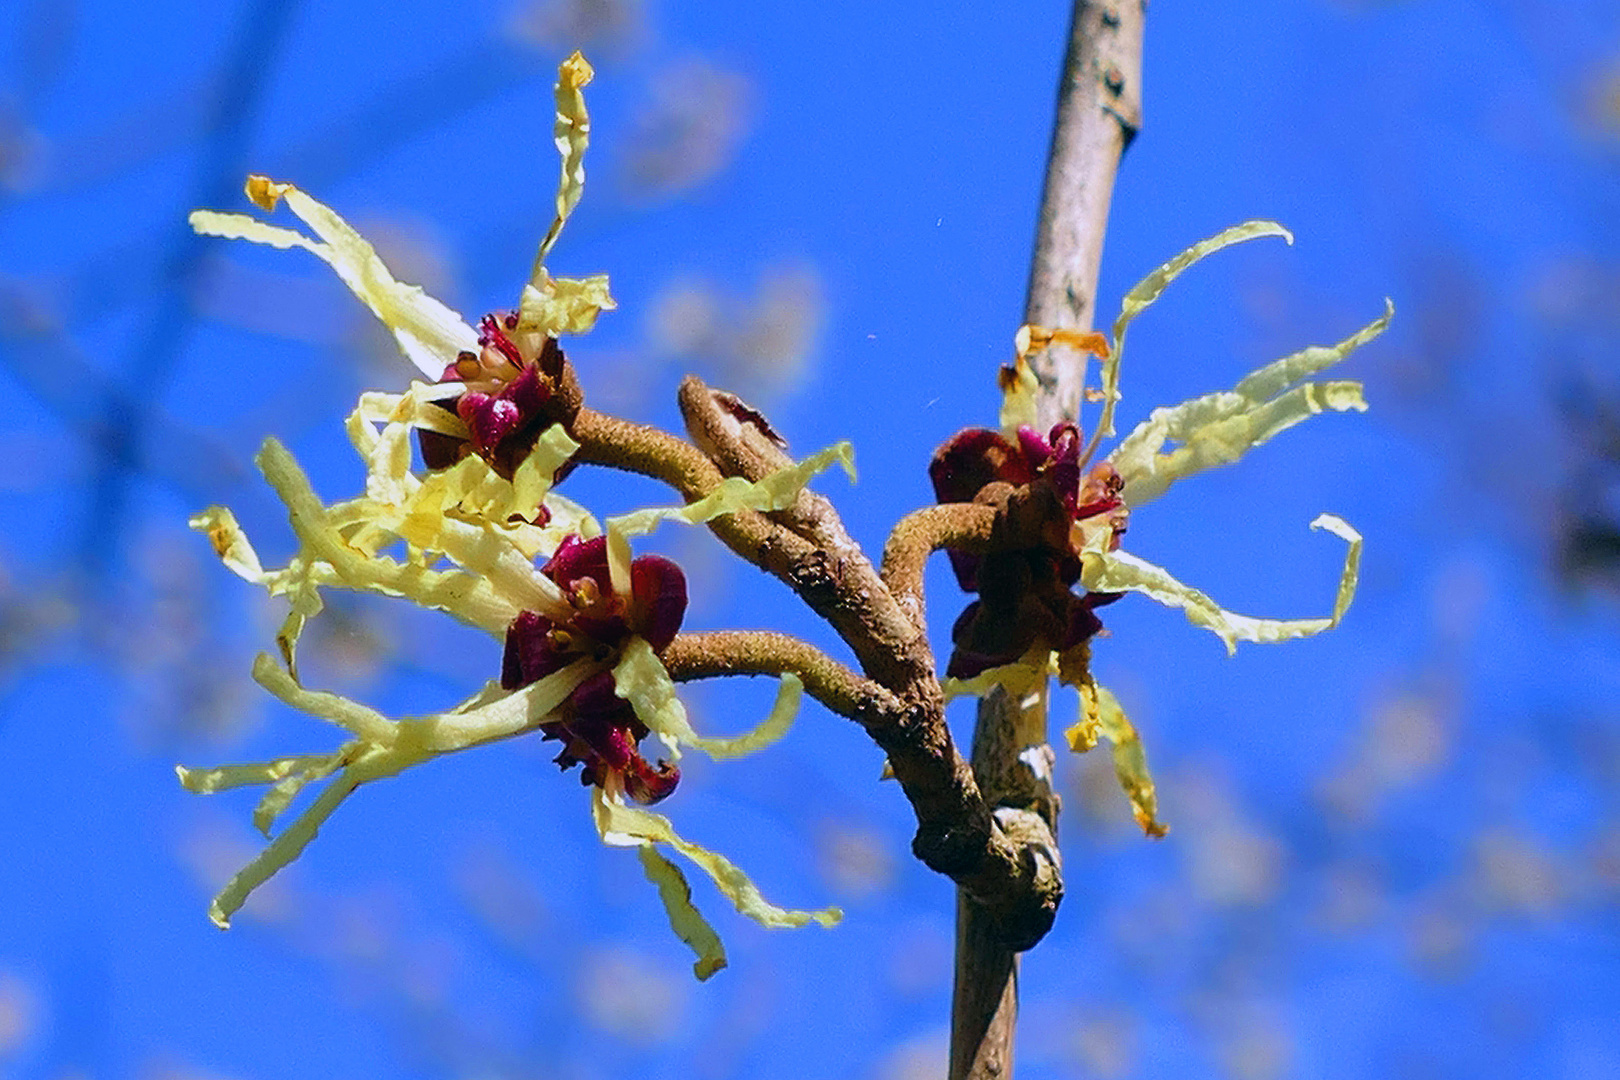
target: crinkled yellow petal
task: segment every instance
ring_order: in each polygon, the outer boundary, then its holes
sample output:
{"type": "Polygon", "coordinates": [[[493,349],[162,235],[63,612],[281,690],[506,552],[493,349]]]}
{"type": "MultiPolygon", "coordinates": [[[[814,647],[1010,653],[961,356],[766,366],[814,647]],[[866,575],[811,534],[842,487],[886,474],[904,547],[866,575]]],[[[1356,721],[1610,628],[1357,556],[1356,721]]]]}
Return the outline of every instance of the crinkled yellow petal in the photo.
{"type": "Polygon", "coordinates": [[[318,833],[319,828],[341,802],[359,786],[360,780],[351,769],[345,769],[322,791],[313,804],[228,882],[211,904],[208,915],[217,927],[227,930],[231,918],[256,888],[298,857],[318,833]]]}
{"type": "Polygon", "coordinates": [[[673,758],[681,758],[680,743],[692,741],[682,736],[695,736],[672,681],[662,663],[644,639],[633,636],[622,650],[620,659],[613,670],[616,694],[629,701],[641,721],[666,744],[673,758]]]}
{"type": "Polygon", "coordinates": [[[1077,685],[1080,703],[1080,719],[1065,731],[1065,738],[1072,753],[1083,754],[1095,747],[1102,734],[1101,708],[1098,691],[1099,687],[1089,675],[1077,685]]]}
{"type": "Polygon", "coordinates": [[[268,691],[291,707],[356,732],[367,745],[395,753],[400,769],[441,754],[459,751],[536,729],[583,682],[603,669],[598,664],[578,660],[518,690],[497,692],[486,689],[470,701],[443,712],[393,721],[357,702],[337,694],[303,688],[268,657],[261,655],[254,667],[254,678],[268,691]]]}
{"type": "Polygon", "coordinates": [[[294,756],[263,763],[199,767],[175,766],[177,777],[185,789],[198,794],[211,794],[244,786],[254,786],[270,784],[331,759],[332,754],[294,756]]]}
{"type": "Polygon", "coordinates": [[[322,245],[295,229],[267,224],[247,214],[209,210],[197,210],[188,215],[188,220],[197,234],[230,239],[242,239],[284,250],[299,248],[318,254],[322,245]]]}
{"type": "Polygon", "coordinates": [[[335,583],[337,577],[325,563],[297,556],[282,570],[265,571],[231,511],[217,505],[195,516],[188,522],[192,528],[207,534],[227,568],[250,582],[265,587],[271,596],[287,596],[292,607],[277,636],[278,644],[289,665],[293,664],[297,641],[307,620],[320,612],[324,606],[318,592],[318,585],[335,583]]]}
{"type": "Polygon", "coordinates": [[[617,799],[612,799],[600,788],[593,788],[593,817],[602,840],[613,846],[638,846],[651,843],[667,843],[706,873],[740,913],[769,928],[798,928],[813,922],[829,928],[841,921],[842,911],[834,906],[815,911],[783,909],[767,901],[746,874],[723,856],[684,839],[675,833],[668,818],[660,814],[627,806],[617,799]]]}
{"type": "Polygon", "coordinates": [[[1161,496],[1174,482],[1215,467],[1230,464],[1283,431],[1325,411],[1367,411],[1361,383],[1352,381],[1308,382],[1273,399],[1208,422],[1190,432],[1182,445],[1171,451],[1129,458],[1109,456],[1126,484],[1122,495],[1128,505],[1136,509],[1161,496]]]}
{"type": "Polygon", "coordinates": [[[1274,221],[1256,219],[1230,227],[1213,236],[1190,247],[1147,275],[1127,292],[1121,306],[1121,312],[1113,327],[1114,346],[1117,352],[1124,327],[1160,296],[1169,283],[1191,266],[1209,255],[1226,247],[1260,237],[1278,236],[1293,244],[1293,235],[1287,228],[1274,221]]]}
{"type": "Polygon", "coordinates": [[[1363,536],[1339,516],[1323,513],[1311,522],[1310,528],[1326,530],[1346,541],[1349,547],[1344,568],[1340,581],[1330,622],[1334,626],[1341,622],[1354,597],[1359,577],[1359,566],[1362,554],[1363,536]]]}
{"type": "Polygon", "coordinates": [[[601,311],[614,309],[618,306],[609,291],[608,275],[594,275],[583,279],[553,278],[541,267],[535,282],[525,286],[520,297],[518,331],[534,331],[554,337],[562,333],[583,333],[593,328],[601,311]]]}
{"type": "Polygon", "coordinates": [[[290,773],[271,784],[253,812],[253,824],[263,836],[270,839],[272,829],[276,821],[290,806],[302,789],[310,783],[325,779],[342,767],[346,759],[346,747],[315,761],[304,768],[290,773]]]}
{"type": "Polygon", "coordinates": [[[1012,367],[1012,378],[1002,380],[1003,399],[998,419],[1002,430],[1008,437],[1015,437],[1019,428],[1024,426],[1035,427],[1037,423],[1037,401],[1040,389],[1039,382],[1031,366],[1025,357],[1029,327],[1025,327],[1019,331],[1019,352],[1012,367]]]}
{"type": "MultiPolygon", "coordinates": [[[[526,609],[559,618],[570,612],[556,584],[533,567],[536,558],[554,553],[566,535],[599,536],[602,527],[580,505],[548,491],[549,480],[578,447],[560,425],[545,430],[511,484],[475,454],[420,480],[410,470],[407,430],[414,426],[456,435],[460,420],[433,405],[434,386],[417,382],[408,393],[366,393],[348,420],[348,435],[368,467],[368,495],[325,507],[320,519],[337,540],[363,558],[376,560],[376,552],[400,538],[419,552],[444,554],[468,572],[484,575],[496,593],[510,588],[526,609]],[[543,526],[527,525],[541,499],[551,510],[551,520],[543,526]]],[[[516,609],[453,613],[500,636],[516,609]]],[[[351,580],[338,580],[330,565],[320,563],[329,581],[350,588],[372,588],[351,580]]],[[[301,492],[307,485],[294,466],[281,480],[301,492]]],[[[420,580],[435,589],[452,580],[429,575],[420,580]]],[[[375,565],[394,577],[396,564],[382,560],[375,565]]],[[[417,559],[422,566],[412,573],[426,573],[426,559],[417,559]]]]}
{"type": "Polygon", "coordinates": [[[395,723],[379,712],[344,696],[332,692],[304,689],[290,671],[278,664],[269,655],[261,653],[256,658],[252,668],[252,677],[268,692],[291,707],[340,726],[364,742],[385,746],[393,743],[396,731],[395,723]]]}
{"type": "Polygon", "coordinates": [[[1341,362],[1357,349],[1381,335],[1391,322],[1395,310],[1392,301],[1386,298],[1386,310],[1383,314],[1342,341],[1329,346],[1309,346],[1263,367],[1241,380],[1233,390],[1248,401],[1265,401],[1299,382],[1341,362]]]}
{"type": "Polygon", "coordinates": [[[582,195],[585,178],[583,158],[589,143],[590,121],[582,90],[593,78],[595,72],[578,50],[560,65],[554,92],[556,106],[554,140],[562,159],[560,179],[556,199],[556,216],[540,246],[535,260],[533,277],[538,280],[546,257],[582,195]]]}
{"type": "Polygon", "coordinates": [[[210,918],[223,929],[253,890],[298,857],[316,835],[319,827],[348,794],[365,782],[388,777],[439,756],[537,729],[578,686],[601,670],[600,664],[578,661],[519,690],[507,693],[492,684],[449,711],[393,721],[365,706],[336,694],[305,689],[267,656],[259,656],[253,676],[274,695],[291,706],[362,735],[332,754],[280,759],[260,765],[238,765],[204,769],[177,768],[178,779],[189,789],[204,794],[252,783],[272,784],[254,814],[255,823],[265,832],[307,783],[337,774],[312,805],[227,884],[210,907],[210,918]]]}
{"type": "Polygon", "coordinates": [[[543,432],[533,448],[515,470],[512,482],[513,500],[513,512],[530,516],[550,491],[556,471],[568,462],[579,448],[579,444],[572,438],[561,424],[554,424],[543,432]]]}
{"type": "Polygon", "coordinates": [[[188,526],[206,534],[225,566],[240,577],[252,584],[263,584],[266,576],[259,558],[231,510],[225,507],[215,505],[189,519],[188,526]]]}
{"type": "Polygon", "coordinates": [[[647,878],[656,885],[674,931],[698,956],[693,966],[696,978],[703,982],[727,965],[725,951],[717,933],[692,903],[690,886],[681,870],[649,843],[638,847],[638,854],[647,878]]]}
{"type": "Polygon", "coordinates": [[[347,588],[405,597],[423,606],[444,610],[499,637],[520,611],[561,612],[566,603],[554,585],[496,533],[477,525],[441,517],[430,535],[403,537],[420,548],[442,551],[464,570],[435,571],[414,562],[401,563],[353,548],[340,536],[300,467],[282,445],[268,439],[257,458],[261,470],[287,506],[292,527],[310,556],[328,564],[337,582],[347,588]]]}
{"type": "MultiPolygon", "coordinates": [[[[285,595],[290,603],[289,611],[276,636],[276,643],[284,661],[296,676],[296,651],[302,632],[308,621],[324,610],[324,602],[317,588],[331,568],[324,563],[306,560],[295,560],[286,570],[282,590],[271,589],[271,595],[285,595]]],[[[330,580],[336,581],[335,573],[330,580]]]]}
{"type": "MultiPolygon", "coordinates": [[[[464,392],[464,385],[456,382],[428,383],[412,380],[409,390],[402,394],[377,391],[362,391],[353,415],[374,424],[403,421],[414,427],[465,439],[470,437],[467,426],[458,415],[439,404],[464,392]]],[[[356,449],[365,457],[367,451],[357,445],[356,449]]]]}
{"type": "Polygon", "coordinates": [[[1325,529],[1346,540],[1349,546],[1332,615],[1325,618],[1278,620],[1251,617],[1228,612],[1200,591],[1178,581],[1164,569],[1124,551],[1082,553],[1081,583],[1092,592],[1140,592],[1167,606],[1181,608],[1191,623],[1212,630],[1225,644],[1229,653],[1235,653],[1238,641],[1272,643],[1313,635],[1337,625],[1354,595],[1362,546],[1362,536],[1340,518],[1324,514],[1312,522],[1312,528],[1325,529]]]}
{"type": "Polygon", "coordinates": [[[757,482],[751,482],[741,477],[729,477],[704,498],[680,507],[646,509],[608,519],[608,530],[630,538],[650,534],[663,520],[681,520],[691,524],[701,524],[726,514],[747,510],[766,512],[781,510],[791,506],[810,479],[835,463],[840,464],[853,483],[855,475],[852,443],[844,441],[817,453],[794,465],[779,469],[757,482]]]}
{"type": "Polygon", "coordinates": [[[1036,646],[1018,660],[1008,664],[988,669],[968,679],[948,678],[942,680],[941,689],[947,702],[963,696],[982,697],[998,686],[1017,702],[1045,687],[1049,676],[1055,672],[1056,654],[1050,649],[1036,646]]]}
{"type": "Polygon", "coordinates": [[[1281,225],[1270,221],[1254,220],[1230,228],[1189,248],[1148,275],[1124,296],[1120,313],[1112,327],[1112,354],[1102,365],[1103,410],[1082,460],[1089,459],[1100,440],[1114,437],[1113,416],[1120,397],[1118,385],[1126,329],[1131,321],[1158,298],[1171,281],[1193,264],[1214,252],[1237,243],[1264,236],[1280,236],[1293,243],[1292,234],[1281,225]]]}
{"type": "Polygon", "coordinates": [[[423,758],[458,751],[537,730],[580,685],[601,670],[600,666],[587,661],[577,661],[518,690],[499,694],[482,704],[421,717],[405,718],[399,722],[400,733],[396,745],[423,758]]]}
{"type": "MultiPolygon", "coordinates": [[[[503,545],[518,554],[525,563],[545,562],[570,535],[587,540],[602,534],[601,525],[579,504],[550,491],[542,501],[551,514],[545,525],[536,525],[514,516],[515,487],[486,467],[482,471],[470,466],[460,478],[449,477],[452,496],[457,482],[465,482],[465,491],[443,512],[476,520],[481,528],[502,538],[503,545]]],[[[447,531],[435,521],[424,527],[414,512],[400,523],[401,534],[441,536],[447,531]]],[[[561,603],[561,590],[553,594],[547,589],[547,596],[561,603]]],[[[469,461],[471,457],[444,473],[451,473],[469,461]]],[[[567,610],[558,607],[552,615],[562,615],[567,610]]],[[[427,549],[438,550],[433,543],[427,549]]]]}
{"type": "Polygon", "coordinates": [[[551,513],[551,521],[547,528],[556,532],[556,540],[545,554],[550,555],[564,536],[574,535],[582,539],[590,539],[602,535],[603,527],[582,504],[552,491],[544,500],[551,513]]]}
{"type": "Polygon", "coordinates": [[[355,294],[392,331],[408,358],[432,381],[438,381],[446,366],[462,352],[479,350],[477,334],[457,312],[427,294],[421,287],[397,282],[371,246],[334,211],[290,184],[283,191],[289,208],[311,228],[324,243],[328,253],[314,252],[328,262],[355,294]]]}
{"type": "Polygon", "coordinates": [[[386,505],[401,505],[419,482],[410,470],[412,459],[412,430],[408,424],[395,422],[387,424],[379,434],[368,459],[365,496],[374,502],[386,505]]]}
{"type": "Polygon", "coordinates": [[[523,289],[519,304],[519,330],[553,336],[590,331],[601,311],[615,309],[607,275],[594,275],[583,279],[553,278],[543,263],[581,198],[585,179],[583,159],[589,143],[590,121],[581,89],[593,78],[593,69],[578,51],[561,64],[555,89],[556,109],[554,140],[561,155],[561,175],[557,192],[555,218],[537,251],[529,282],[523,289]]]}
{"type": "Polygon", "coordinates": [[[497,692],[492,689],[481,695],[482,703],[418,718],[407,718],[400,721],[400,743],[420,746],[423,752],[436,755],[458,751],[537,730],[578,687],[602,669],[594,662],[576,661],[514,692],[497,692]]]}
{"type": "MultiPolygon", "coordinates": [[[[249,240],[282,249],[298,247],[311,252],[329,264],[351,290],[392,331],[407,357],[431,380],[438,381],[444,369],[461,351],[478,351],[477,334],[457,312],[425,293],[420,287],[397,282],[372,247],[336,213],[291,184],[250,177],[249,190],[285,198],[290,209],[309,226],[319,239],[319,243],[294,230],[271,226],[247,216],[203,210],[193,212],[188,219],[199,234],[249,240]]],[[[274,197],[255,199],[262,204],[274,197]]]]}
{"type": "Polygon", "coordinates": [[[1263,367],[1242,380],[1234,390],[1203,395],[1176,406],[1157,409],[1107,456],[1126,483],[1126,503],[1137,508],[1160,495],[1176,480],[1214,466],[1230,462],[1282,431],[1322,411],[1365,411],[1360,384],[1352,382],[1296,383],[1345,359],[1352,351],[1381,334],[1394,313],[1387,300],[1385,314],[1334,346],[1311,346],[1263,367]],[[1161,451],[1167,440],[1185,444],[1169,454],[1161,451]]]}
{"type": "MultiPolygon", "coordinates": [[[[420,479],[411,472],[410,430],[435,424],[444,411],[431,404],[430,387],[417,383],[407,395],[366,394],[347,422],[351,441],[368,464],[367,497],[328,508],[328,520],[341,530],[353,520],[363,528],[344,536],[350,546],[371,553],[398,537],[423,550],[434,550],[447,512],[459,511],[514,542],[530,562],[541,553],[549,555],[569,532],[558,523],[531,527],[526,522],[549,497],[554,475],[577,451],[578,445],[560,424],[546,428],[508,482],[476,454],[420,479]],[[379,422],[385,424],[380,433],[372,425],[379,422]]],[[[568,511],[569,523],[584,526],[582,507],[563,501],[557,506],[568,511]]],[[[601,532],[593,520],[586,536],[601,532]]]]}
{"type": "Polygon", "coordinates": [[[1145,835],[1157,839],[1167,834],[1167,828],[1157,817],[1156,789],[1148,768],[1144,749],[1138,733],[1111,692],[1089,680],[1081,687],[1082,719],[1065,733],[1072,751],[1083,753],[1092,748],[1100,734],[1112,743],[1112,756],[1117,778],[1132,805],[1135,818],[1145,835]]]}
{"type": "Polygon", "coordinates": [[[765,512],[782,510],[791,506],[811,478],[836,462],[842,466],[852,482],[856,478],[852,444],[844,440],[794,465],[782,468],[754,483],[742,477],[729,477],[702,499],[679,507],[646,509],[607,519],[608,554],[611,585],[617,594],[629,594],[629,538],[650,534],[663,520],[678,520],[693,524],[702,524],[723,515],[747,510],[765,512]]]}
{"type": "Polygon", "coordinates": [[[643,637],[633,637],[623,649],[619,661],[613,670],[616,694],[630,702],[643,723],[666,744],[673,758],[680,759],[682,744],[696,747],[717,760],[731,759],[754,753],[776,742],[786,734],[797,714],[802,698],[802,680],[792,672],[781,675],[777,698],[767,718],[753,730],[737,736],[703,736],[695,731],[664,665],[643,637]]]}

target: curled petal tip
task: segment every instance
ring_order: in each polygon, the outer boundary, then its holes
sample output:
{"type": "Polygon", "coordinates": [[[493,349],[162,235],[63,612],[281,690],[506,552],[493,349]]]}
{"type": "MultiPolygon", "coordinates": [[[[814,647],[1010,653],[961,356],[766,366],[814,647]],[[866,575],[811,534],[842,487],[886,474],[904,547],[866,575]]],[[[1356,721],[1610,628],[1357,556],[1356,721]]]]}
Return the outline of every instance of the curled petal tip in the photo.
{"type": "Polygon", "coordinates": [[[274,181],[264,176],[255,174],[248,177],[244,187],[245,194],[249,200],[266,212],[274,212],[282,195],[292,185],[274,181]]]}
{"type": "Polygon", "coordinates": [[[594,69],[579,50],[575,50],[563,63],[559,69],[559,81],[567,87],[578,88],[587,85],[594,77],[594,69]]]}

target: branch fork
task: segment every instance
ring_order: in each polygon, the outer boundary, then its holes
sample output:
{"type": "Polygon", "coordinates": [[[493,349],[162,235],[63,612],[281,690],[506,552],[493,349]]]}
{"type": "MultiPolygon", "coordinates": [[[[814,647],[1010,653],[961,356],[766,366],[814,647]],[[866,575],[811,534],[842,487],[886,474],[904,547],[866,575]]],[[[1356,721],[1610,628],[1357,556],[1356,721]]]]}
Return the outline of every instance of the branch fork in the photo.
{"type": "MultiPolygon", "coordinates": [[[[714,519],[708,526],[735,553],[782,581],[833,627],[854,654],[856,667],[846,666],[805,642],[770,631],[739,631],[677,635],[662,657],[674,681],[723,676],[794,673],[827,709],[858,722],[884,753],[918,820],[912,851],[929,867],[949,877],[996,918],[1007,947],[1029,949],[1049,931],[1062,893],[1060,866],[1049,829],[1034,828],[1013,809],[989,804],[944,721],[944,698],[924,623],[923,568],[929,554],[944,547],[980,553],[1018,540],[1017,513],[982,503],[947,504],[918,510],[900,521],[885,546],[881,567],[874,566],[826,498],[803,490],[789,508],[772,512],[745,511],[714,519]]],[[[654,428],[581,409],[569,431],[580,447],[574,460],[632,471],[667,483],[689,503],[705,497],[729,476],[758,481],[794,463],[765,417],[735,397],[688,376],[678,394],[691,442],[654,428]]]]}

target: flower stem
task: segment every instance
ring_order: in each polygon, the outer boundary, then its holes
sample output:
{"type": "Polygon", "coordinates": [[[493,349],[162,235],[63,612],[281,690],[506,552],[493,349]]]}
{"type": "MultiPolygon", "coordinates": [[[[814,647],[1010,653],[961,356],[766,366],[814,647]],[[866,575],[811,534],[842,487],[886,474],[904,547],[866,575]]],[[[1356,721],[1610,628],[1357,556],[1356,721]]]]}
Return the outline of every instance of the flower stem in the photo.
{"type": "Polygon", "coordinates": [[[769,631],[720,631],[678,634],[661,657],[673,680],[679,682],[722,676],[795,673],[803,681],[806,692],[833,712],[853,720],[874,700],[893,713],[902,708],[885,687],[864,678],[806,642],[781,633],[769,631]]]}

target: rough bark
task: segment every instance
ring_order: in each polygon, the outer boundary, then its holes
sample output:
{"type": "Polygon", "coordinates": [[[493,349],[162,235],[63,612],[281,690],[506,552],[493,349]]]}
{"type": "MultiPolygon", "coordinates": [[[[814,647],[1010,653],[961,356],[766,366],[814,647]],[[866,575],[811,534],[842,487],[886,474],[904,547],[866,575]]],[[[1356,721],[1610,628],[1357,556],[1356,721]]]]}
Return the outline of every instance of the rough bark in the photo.
{"type": "MultiPolygon", "coordinates": [[[[990,543],[995,513],[984,507],[931,508],[902,520],[886,549],[887,577],[879,572],[847,533],[830,502],[804,491],[790,508],[770,513],[746,511],[720,516],[708,526],[732,551],[784,582],[837,631],[859,662],[860,675],[786,635],[752,632],[677,636],[664,657],[675,679],[795,671],[822,704],[858,722],[881,749],[918,819],[912,853],[928,867],[948,876],[990,914],[999,939],[1015,948],[1029,948],[1050,930],[1061,885],[1050,862],[1027,849],[1027,838],[1005,828],[982,796],[966,759],[958,752],[945,721],[942,695],[922,617],[920,569],[929,552],[947,543],[962,548],[990,543]]],[[[570,430],[580,445],[576,461],[619,468],[658,478],[691,502],[703,497],[731,475],[758,480],[791,462],[771,437],[763,416],[690,376],[681,387],[681,403],[694,442],[583,407],[570,430]]]]}

